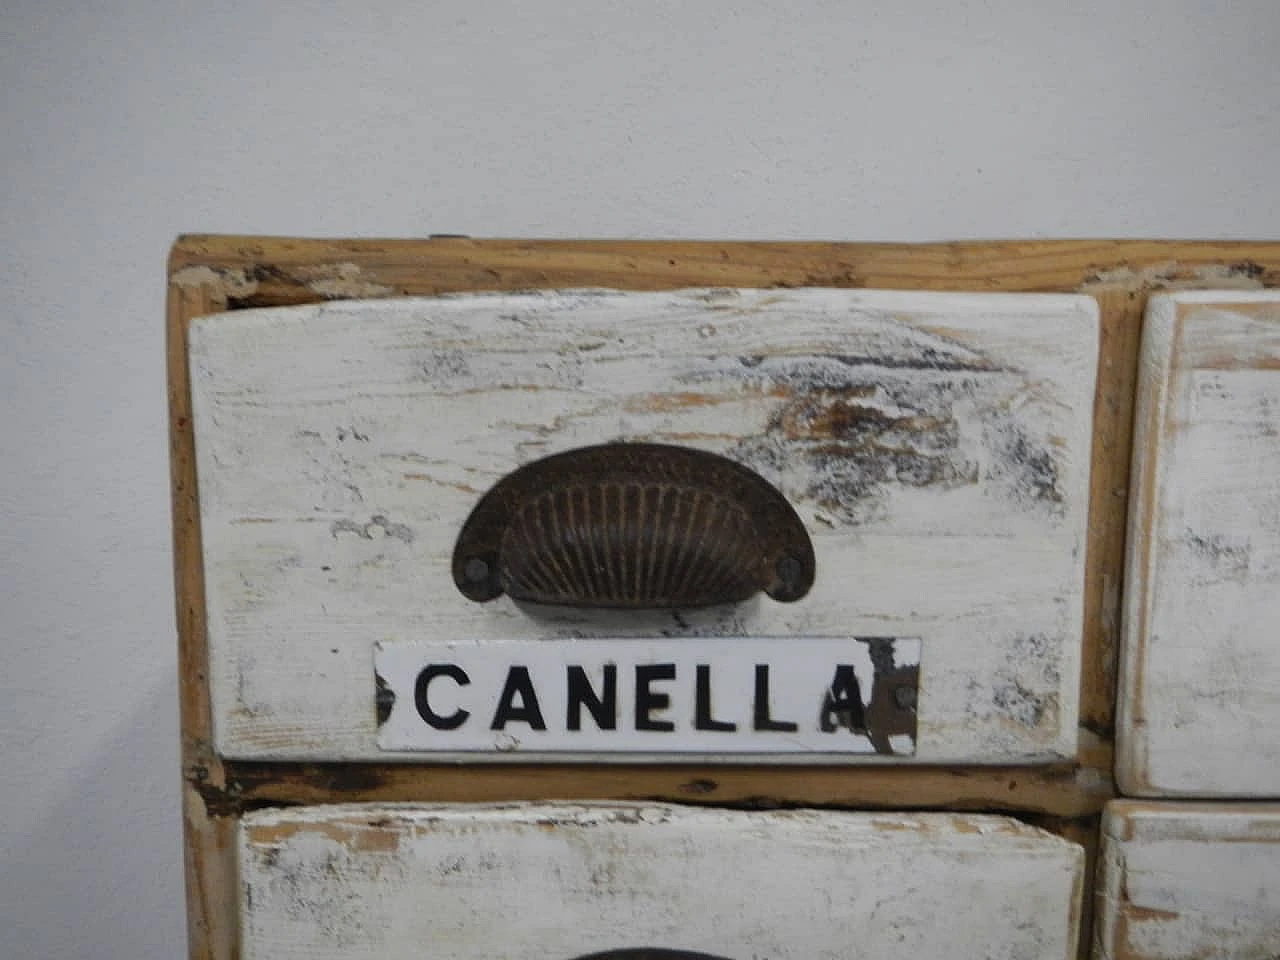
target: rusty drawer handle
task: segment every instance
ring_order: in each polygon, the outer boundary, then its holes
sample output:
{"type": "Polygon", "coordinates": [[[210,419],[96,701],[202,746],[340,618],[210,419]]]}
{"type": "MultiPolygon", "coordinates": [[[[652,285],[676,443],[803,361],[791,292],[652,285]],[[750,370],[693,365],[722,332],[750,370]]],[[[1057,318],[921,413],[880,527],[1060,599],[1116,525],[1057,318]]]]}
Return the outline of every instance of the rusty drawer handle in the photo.
{"type": "Polygon", "coordinates": [[[527,603],[622,609],[680,609],[744,601],[761,590],[782,603],[798,600],[808,592],[815,576],[815,553],[802,521],[783,495],[755,472],[727,458],[691,448],[653,443],[614,443],[574,449],[529,463],[504,477],[481,498],[463,526],[453,551],[452,572],[457,587],[468,598],[481,603],[505,594],[527,603]]]}

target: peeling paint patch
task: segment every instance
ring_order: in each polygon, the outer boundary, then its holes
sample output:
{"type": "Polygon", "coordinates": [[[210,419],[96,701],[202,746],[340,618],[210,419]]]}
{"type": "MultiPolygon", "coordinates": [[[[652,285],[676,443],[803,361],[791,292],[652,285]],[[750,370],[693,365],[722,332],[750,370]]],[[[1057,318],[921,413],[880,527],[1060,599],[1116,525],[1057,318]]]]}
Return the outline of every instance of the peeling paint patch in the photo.
{"type": "Polygon", "coordinates": [[[1060,470],[1056,453],[1056,445],[1050,440],[1032,439],[1024,425],[1012,416],[1001,414],[991,418],[985,426],[986,442],[994,456],[988,475],[1003,487],[1009,500],[1020,505],[1040,504],[1049,506],[1050,512],[1057,512],[1052,505],[1060,505],[1065,500],[1059,485],[1060,470]]]}
{"type": "Polygon", "coordinates": [[[1060,662],[1061,643],[1043,634],[1015,636],[1008,645],[1009,660],[981,683],[971,683],[969,709],[973,715],[997,717],[1004,723],[1029,730],[1051,728],[1059,722],[1061,702],[1059,691],[1062,685],[1060,662]]]}
{"type": "Polygon", "coordinates": [[[470,377],[472,374],[466,353],[458,349],[430,350],[419,363],[421,379],[427,382],[447,381],[470,377]]]}
{"type": "Polygon", "coordinates": [[[1186,543],[1194,554],[1201,558],[1218,572],[1239,577],[1247,577],[1250,571],[1252,562],[1252,550],[1247,542],[1234,542],[1223,534],[1200,535],[1188,529],[1185,533],[1186,543]]]}
{"type": "Polygon", "coordinates": [[[1085,292],[1096,292],[1108,289],[1183,290],[1209,288],[1242,290],[1263,289],[1265,269],[1259,264],[1249,261],[1226,264],[1201,264],[1185,267],[1174,260],[1141,268],[1125,266],[1096,271],[1087,278],[1081,288],[1085,292]]]}
{"type": "Polygon", "coordinates": [[[1125,914],[1128,921],[1136,923],[1177,921],[1182,915],[1177,911],[1136,905],[1130,902],[1125,906],[1125,914]]]}
{"type": "Polygon", "coordinates": [[[402,829],[391,821],[385,820],[381,823],[360,823],[348,821],[335,821],[307,825],[284,823],[255,827],[252,834],[254,843],[278,852],[278,848],[301,835],[321,836],[349,850],[357,852],[393,852],[399,849],[402,829]]]}
{"type": "Polygon", "coordinates": [[[342,534],[352,534],[364,540],[374,540],[390,537],[406,543],[412,543],[414,539],[413,530],[405,524],[392,522],[382,515],[375,515],[366,523],[343,518],[333,522],[330,526],[331,535],[336,539],[342,534]]]}
{"type": "Polygon", "coordinates": [[[373,281],[365,277],[360,266],[352,262],[298,266],[294,272],[295,277],[313,292],[329,299],[364,298],[391,296],[397,292],[394,287],[373,281]]]}
{"type": "Polygon", "coordinates": [[[981,485],[1016,506],[1061,514],[1061,437],[1032,435],[1022,418],[1009,410],[1011,388],[1021,377],[967,348],[943,350],[941,337],[928,345],[894,357],[881,352],[857,356],[741,357],[730,374],[752,389],[781,398],[762,433],[744,438],[733,449],[733,456],[770,476],[805,467],[805,495],[824,509],[824,516],[855,524],[880,514],[883,498],[895,487],[948,489],[981,485]]]}
{"type": "Polygon", "coordinates": [[[176,285],[186,287],[215,286],[230,299],[248,298],[257,293],[259,285],[258,279],[243,268],[220,268],[216,270],[207,266],[190,266],[177,271],[169,278],[176,285]]]}
{"type": "Polygon", "coordinates": [[[800,464],[806,468],[805,493],[832,517],[855,523],[875,508],[875,501],[888,485],[951,487],[978,482],[978,465],[961,455],[957,422],[948,406],[924,395],[934,390],[905,382],[865,382],[855,376],[840,389],[805,387],[780,374],[771,388],[788,397],[770,417],[765,433],[742,439],[732,453],[746,463],[774,475],[800,464]]]}
{"type": "Polygon", "coordinates": [[[1031,728],[1040,726],[1046,712],[1056,706],[1057,699],[1055,694],[1035,694],[1020,683],[1014,681],[998,685],[993,692],[992,703],[1003,714],[1021,725],[1031,728]]]}

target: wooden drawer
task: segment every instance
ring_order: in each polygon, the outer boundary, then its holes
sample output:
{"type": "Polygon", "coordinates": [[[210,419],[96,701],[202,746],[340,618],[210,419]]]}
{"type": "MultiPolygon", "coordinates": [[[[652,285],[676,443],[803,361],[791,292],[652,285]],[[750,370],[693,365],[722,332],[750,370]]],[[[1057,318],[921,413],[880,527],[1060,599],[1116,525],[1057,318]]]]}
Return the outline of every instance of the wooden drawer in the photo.
{"type": "Polygon", "coordinates": [[[1280,804],[1249,804],[1167,803],[1123,800],[1109,803],[1104,820],[1101,877],[1097,897],[1098,932],[1093,955],[1099,960],[1249,960],[1274,957],[1280,945],[1280,804]]]}
{"type": "Polygon", "coordinates": [[[779,960],[814,960],[899,954],[922,960],[980,956],[1016,960],[1073,959],[1084,862],[1080,847],[1007,818],[951,814],[858,814],[812,811],[757,813],[652,805],[400,806],[304,808],[248,814],[240,826],[244,960],[286,956],[309,960],[391,960],[427,956],[440,960],[487,960],[494,957],[576,958],[611,950],[655,948],[695,951],[734,960],[765,956],[779,960]]]}
{"type": "MultiPolygon", "coordinates": [[[[815,290],[706,290],[675,293],[566,292],[371,301],[237,312],[196,321],[190,347],[216,747],[227,758],[294,760],[512,759],[542,754],[584,759],[716,758],[1007,764],[1071,759],[1076,749],[1092,411],[1098,341],[1096,301],[1088,297],[815,290]],[[536,458],[597,444],[640,440],[711,452],[751,468],[790,501],[813,543],[817,574],[809,594],[790,604],[766,598],[699,609],[614,612],[469,601],[450,574],[455,539],[480,497],[504,476],[536,458]],[[879,640],[887,671],[912,672],[911,703],[885,706],[884,730],[858,735],[822,716],[843,665],[857,666],[866,715],[877,716],[869,649],[879,640]],[[604,663],[618,667],[612,729],[565,728],[565,664],[597,674],[604,663]],[[456,671],[431,689],[460,727],[428,726],[414,681],[431,662],[456,671]],[[661,718],[632,726],[639,671],[669,667],[653,695],[665,699],[661,718]],[[502,713],[512,663],[525,672],[518,708],[502,713]],[[772,669],[773,707],[752,686],[751,663],[772,669]],[[703,669],[705,696],[695,704],[694,670],[703,669]],[[380,731],[374,695],[387,698],[380,731]]],[[[606,578],[637,563],[592,555],[591,575],[606,578]]],[[[658,524],[652,503],[638,525],[658,524]]]]}
{"type": "Polygon", "coordinates": [[[1125,609],[1117,773],[1124,793],[1141,796],[1198,797],[1280,797],[1280,642],[1276,639],[1280,616],[1280,293],[1204,291],[1153,297],[1147,313],[1138,399],[1131,523],[1125,609]]]}

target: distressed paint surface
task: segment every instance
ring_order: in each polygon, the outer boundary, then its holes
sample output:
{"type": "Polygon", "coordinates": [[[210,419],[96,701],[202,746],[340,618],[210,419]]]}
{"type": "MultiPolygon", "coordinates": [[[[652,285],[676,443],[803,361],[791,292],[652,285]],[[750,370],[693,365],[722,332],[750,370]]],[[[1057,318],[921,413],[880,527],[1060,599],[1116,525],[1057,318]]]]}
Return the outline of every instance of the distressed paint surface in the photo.
{"type": "Polygon", "coordinates": [[[190,353],[208,603],[212,693],[217,749],[232,758],[378,758],[371,648],[376,641],[486,641],[603,636],[920,636],[922,640],[917,762],[1030,762],[1070,757],[1075,749],[1091,416],[1097,349],[1097,305],[1086,297],[797,290],[631,294],[575,292],[350,303],[226,314],[194,322],[190,353]],[[760,597],[744,605],[668,615],[520,609],[506,598],[479,606],[460,596],[448,573],[454,537],[479,496],[514,467],[553,452],[617,439],[680,443],[733,457],[781,488],[806,523],[818,555],[818,580],[804,601],[784,606],[760,597]]]}
{"type": "Polygon", "coordinates": [[[611,803],[598,806],[345,806],[248,813],[241,826],[243,956],[247,959],[287,957],[310,960],[478,960],[504,956],[567,960],[597,951],[642,947],[701,951],[734,960],[841,960],[853,956],[902,956],[920,960],[984,957],[994,960],[1067,960],[1073,958],[1083,866],[1081,847],[1010,819],[991,816],[864,814],[807,811],[755,813],[611,803]]]}
{"type": "Polygon", "coordinates": [[[1094,955],[1098,960],[1271,960],[1280,954],[1280,804],[1212,804],[1112,801],[1104,818],[1101,880],[1097,895],[1098,924],[1094,955]]]}
{"type": "Polygon", "coordinates": [[[1275,626],[1280,622],[1280,293],[1205,292],[1153,297],[1144,334],[1134,468],[1134,489],[1124,630],[1117,772],[1124,792],[1141,796],[1261,797],[1280,795],[1280,655],[1275,626]]]}

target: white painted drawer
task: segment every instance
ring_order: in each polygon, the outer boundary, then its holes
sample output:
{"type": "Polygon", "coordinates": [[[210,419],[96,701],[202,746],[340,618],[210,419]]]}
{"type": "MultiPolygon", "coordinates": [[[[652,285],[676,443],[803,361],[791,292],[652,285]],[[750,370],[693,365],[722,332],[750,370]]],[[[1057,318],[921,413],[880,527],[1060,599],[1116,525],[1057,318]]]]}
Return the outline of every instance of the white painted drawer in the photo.
{"type": "Polygon", "coordinates": [[[570,960],[598,951],[648,947],[700,951],[731,960],[833,960],[837,958],[902,956],[920,960],[986,957],[995,960],[1068,960],[1074,958],[1083,864],[1081,847],[1008,818],[957,814],[857,814],[810,811],[755,813],[664,806],[608,805],[415,806],[342,806],[250,813],[240,825],[242,940],[244,960],[287,957],[310,960],[487,960],[498,957],[570,960]]]}
{"type": "Polygon", "coordinates": [[[1131,801],[1111,802],[1104,817],[1102,863],[1097,902],[1096,960],[1269,960],[1280,952],[1280,805],[1131,801]]]}
{"type": "MultiPolygon", "coordinates": [[[[542,644],[618,638],[620,659],[635,658],[641,641],[685,638],[691,667],[699,651],[726,658],[743,642],[840,639],[858,651],[860,638],[919,640],[915,751],[894,762],[1019,763],[1061,760],[1075,755],[1092,411],[1098,343],[1096,303],[1088,297],[821,290],[661,293],[565,292],[360,302],[228,313],[193,323],[190,353],[208,616],[211,694],[217,750],[232,758],[395,760],[448,756],[476,758],[771,759],[731,736],[690,746],[659,735],[618,749],[596,736],[589,751],[539,745],[537,737],[492,738],[471,752],[386,750],[375,709],[374,647],[454,644],[490,658],[542,644]],[[507,598],[477,604],[460,595],[449,572],[455,537],[482,493],[515,468],[549,454],[610,441],[656,441],[723,454],[757,471],[792,503],[815,544],[817,579],[806,598],[787,605],[762,597],[730,607],[651,614],[522,609],[507,598]]],[[[775,760],[873,761],[846,736],[828,748],[779,747],[775,760]]],[[[494,695],[477,684],[451,692],[484,724],[494,695]]],[[[684,674],[668,688],[676,726],[691,714],[692,680],[684,674]]],[[[829,674],[817,672],[803,724],[816,724],[829,674]]],[[[746,726],[751,707],[736,699],[716,708],[746,726]]],[[[392,710],[413,710],[413,697],[401,688],[392,710]]]]}
{"type": "Polygon", "coordinates": [[[1138,402],[1122,658],[1117,774],[1123,792],[1137,796],[1280,797],[1280,525],[1280,292],[1204,292],[1153,296],[1146,318],[1138,402]]]}

